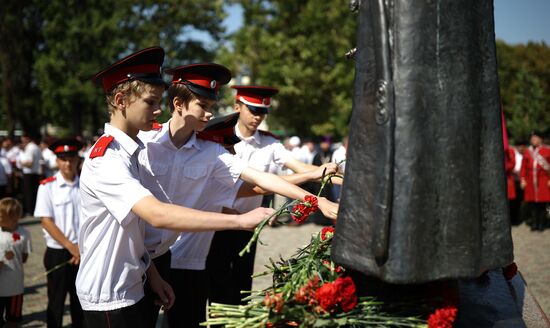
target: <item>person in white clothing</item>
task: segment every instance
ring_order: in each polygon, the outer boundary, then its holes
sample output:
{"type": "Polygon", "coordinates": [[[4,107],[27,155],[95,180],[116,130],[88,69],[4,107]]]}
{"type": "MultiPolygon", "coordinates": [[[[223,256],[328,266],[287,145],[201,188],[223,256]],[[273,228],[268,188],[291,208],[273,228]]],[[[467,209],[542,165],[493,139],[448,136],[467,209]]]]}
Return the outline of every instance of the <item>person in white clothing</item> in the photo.
{"type": "Polygon", "coordinates": [[[21,138],[21,144],[22,150],[19,154],[17,160],[21,168],[23,175],[22,187],[23,197],[23,208],[25,216],[30,215],[34,212],[37,191],[40,179],[40,175],[41,167],[40,169],[41,152],[39,146],[34,141],[29,134],[25,133],[21,138]]]}
{"type": "Polygon", "coordinates": [[[11,193],[11,182],[13,170],[11,165],[8,159],[0,154],[0,198],[8,197],[11,193]]]}
{"type": "Polygon", "coordinates": [[[161,47],[151,47],[127,56],[95,75],[93,80],[102,85],[105,92],[110,116],[110,124],[105,125],[105,133],[95,144],[84,162],[80,178],[82,213],[78,244],[80,251],[80,264],[76,281],[77,294],[84,311],[84,325],[90,327],[147,327],[143,284],[146,280],[158,297],[158,302],[168,310],[174,302],[173,290],[159,275],[154,264],[152,264],[144,243],[144,224],[149,222],[153,227],[184,231],[205,231],[227,229],[252,229],[266,217],[273,213],[272,209],[259,208],[242,215],[229,215],[195,210],[158,201],[141,182],[138,158],[144,146],[136,135],[141,130],[150,131],[159,113],[165,85],[160,72],[165,53],[161,47]]]}
{"type": "Polygon", "coordinates": [[[32,251],[30,235],[27,230],[17,224],[22,216],[22,206],[16,199],[8,197],[0,200],[0,327],[4,327],[9,328],[19,327],[19,323],[22,319],[22,311],[24,287],[24,274],[23,265],[27,260],[30,252],[32,251]]]}
{"type": "MultiPolygon", "coordinates": [[[[231,75],[229,70],[222,65],[199,63],[175,68],[165,71],[173,76],[171,85],[168,90],[168,97],[172,118],[156,132],[143,133],[139,135],[147,148],[139,156],[141,166],[140,177],[143,184],[158,198],[167,202],[197,209],[221,212],[222,207],[231,207],[234,201],[239,179],[268,190],[280,193],[292,198],[303,200],[308,193],[297,187],[274,175],[258,171],[247,167],[245,162],[235,157],[218,144],[197,138],[196,132],[203,130],[212,116],[212,110],[217,102],[217,94],[219,87],[229,82],[231,75]]],[[[205,312],[207,290],[204,263],[212,233],[185,232],[180,234],[179,239],[171,248],[171,268],[169,281],[175,291],[176,299],[174,306],[168,312],[170,327],[197,327],[206,319],[205,312]],[[200,257],[198,248],[204,248],[200,257]]],[[[320,197],[319,208],[330,216],[335,217],[337,206],[320,197]]],[[[150,230],[146,231],[146,246],[148,243],[150,230]]]]}
{"type": "Polygon", "coordinates": [[[56,166],[60,169],[56,174],[41,181],[38,190],[34,216],[41,218],[42,225],[46,242],[46,249],[44,257],[44,264],[46,272],[60,266],[62,266],[47,275],[47,286],[48,304],[46,314],[48,328],[61,328],[63,324],[62,320],[66,295],[69,294],[70,302],[71,323],[72,327],[82,327],[82,309],[76,293],[75,283],[80,257],[78,242],[78,235],[80,223],[80,207],[81,203],[79,189],[78,167],[80,163],[78,152],[82,147],[81,143],[73,138],[59,139],[50,145],[49,149],[56,158],[56,166]]]}
{"type": "MultiPolygon", "coordinates": [[[[239,119],[234,133],[242,140],[234,146],[237,157],[246,162],[248,166],[262,172],[268,172],[274,163],[277,167],[286,167],[297,173],[301,173],[317,169],[318,167],[301,162],[293,158],[291,154],[279,141],[273,134],[257,129],[265,118],[271,105],[271,97],[279,91],[275,88],[262,86],[232,86],[236,91],[234,110],[239,113],[239,119]]],[[[237,254],[250,240],[252,233],[243,231],[223,231],[215,234],[207,261],[207,269],[210,279],[211,291],[209,298],[211,302],[217,302],[235,304],[240,304],[242,300],[241,291],[251,291],[255,251],[255,244],[250,253],[242,257],[237,254]]],[[[262,201],[262,195],[243,198],[238,198],[231,208],[239,213],[245,212],[260,205],[262,201]]]]}
{"type": "Polygon", "coordinates": [[[49,147],[52,141],[47,138],[42,138],[40,143],[41,155],[40,166],[41,164],[41,174],[43,178],[47,178],[54,175],[58,168],[55,154],[49,147]]]}
{"type": "MultiPolygon", "coordinates": [[[[342,139],[342,144],[333,152],[331,162],[336,163],[339,167],[339,172],[345,173],[346,156],[348,145],[348,138],[347,136],[342,139]]],[[[332,187],[333,199],[336,199],[339,203],[341,192],[341,185],[336,185],[332,187]]]]}

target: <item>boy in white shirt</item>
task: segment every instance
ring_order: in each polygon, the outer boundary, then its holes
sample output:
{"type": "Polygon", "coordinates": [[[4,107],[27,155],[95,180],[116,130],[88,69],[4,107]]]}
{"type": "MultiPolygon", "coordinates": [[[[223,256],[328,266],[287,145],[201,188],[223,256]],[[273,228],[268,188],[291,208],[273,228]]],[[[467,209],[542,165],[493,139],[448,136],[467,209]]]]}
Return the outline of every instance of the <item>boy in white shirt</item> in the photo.
{"type": "MultiPolygon", "coordinates": [[[[239,119],[234,133],[242,140],[234,146],[236,156],[246,162],[248,166],[262,172],[269,172],[273,166],[281,168],[286,167],[297,173],[303,173],[319,167],[301,162],[293,158],[291,152],[286,149],[273,134],[257,129],[268,113],[271,106],[273,96],[278,93],[278,89],[265,86],[232,86],[236,91],[234,110],[239,113],[239,119]]],[[[255,244],[250,252],[241,257],[237,254],[250,240],[252,233],[243,231],[223,231],[215,234],[207,261],[207,270],[210,278],[211,292],[209,296],[211,302],[216,302],[234,304],[240,304],[242,297],[240,291],[251,290],[255,251],[255,244]]],[[[258,207],[262,202],[262,195],[237,199],[232,207],[238,212],[245,212],[250,208],[258,207]]]]}
{"type": "Polygon", "coordinates": [[[252,229],[274,210],[260,208],[242,215],[228,215],[200,211],[164,203],[153,197],[150,191],[143,187],[139,179],[138,156],[143,147],[136,134],[141,130],[150,130],[160,112],[160,105],[165,87],[160,71],[164,58],[164,50],[159,47],[150,47],[126,57],[95,75],[94,81],[101,83],[105,92],[110,115],[110,124],[105,125],[105,133],[94,145],[89,157],[85,159],[80,178],[82,214],[78,244],[80,249],[81,261],[76,281],[77,294],[84,311],[84,325],[91,327],[147,327],[142,299],[144,295],[143,284],[147,278],[152,290],[160,297],[159,302],[168,309],[173,304],[174,298],[172,289],[158,274],[147,253],[144,243],[144,222],[156,227],[184,231],[200,231],[230,229],[252,229]]]}
{"type": "MultiPolygon", "coordinates": [[[[140,163],[145,168],[139,172],[143,183],[154,195],[171,203],[199,209],[220,212],[223,207],[231,207],[236,196],[238,179],[293,198],[303,200],[309,193],[274,175],[248,168],[246,164],[229,153],[221,146],[216,143],[197,139],[196,132],[203,130],[212,116],[212,111],[217,102],[217,94],[220,86],[229,82],[231,75],[228,69],[220,65],[202,63],[183,66],[165,71],[173,76],[171,85],[168,90],[168,100],[173,117],[158,130],[150,133],[143,133],[139,135],[147,149],[140,154],[140,163]]],[[[179,240],[171,248],[171,261],[170,282],[176,294],[176,301],[173,308],[167,312],[171,327],[198,327],[199,323],[205,320],[205,309],[207,293],[206,283],[205,260],[213,233],[204,233],[186,232],[180,234],[179,240]]],[[[320,209],[329,215],[335,217],[337,206],[323,198],[319,198],[320,209]]]]}
{"type": "Polygon", "coordinates": [[[75,283],[80,257],[79,249],[77,241],[80,223],[80,209],[81,203],[79,186],[78,167],[80,163],[79,151],[83,145],[74,138],[65,138],[52,143],[49,148],[56,158],[56,166],[59,170],[56,174],[41,181],[38,191],[34,217],[40,217],[47,246],[44,256],[44,264],[46,272],[60,265],[64,265],[47,275],[47,287],[48,303],[46,315],[48,328],[61,328],[66,295],[69,294],[70,302],[71,326],[77,328],[83,326],[82,319],[82,309],[76,293],[75,283]]]}

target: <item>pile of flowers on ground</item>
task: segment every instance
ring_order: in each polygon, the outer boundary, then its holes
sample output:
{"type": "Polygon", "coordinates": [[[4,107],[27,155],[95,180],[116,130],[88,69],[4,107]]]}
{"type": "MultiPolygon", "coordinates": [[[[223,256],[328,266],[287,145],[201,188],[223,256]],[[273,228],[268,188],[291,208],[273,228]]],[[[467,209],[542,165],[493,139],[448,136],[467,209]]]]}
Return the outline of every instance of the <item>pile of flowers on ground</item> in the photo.
{"type": "Polygon", "coordinates": [[[210,304],[208,311],[208,321],[203,325],[224,325],[228,328],[235,327],[393,327],[417,327],[444,328],[451,327],[456,315],[456,307],[450,306],[437,310],[428,318],[415,316],[400,315],[421,306],[415,301],[385,304],[372,297],[357,295],[355,283],[344,268],[332,262],[330,256],[332,239],[334,232],[334,227],[327,227],[312,238],[310,244],[299,250],[297,254],[288,260],[281,259],[276,264],[272,259],[267,271],[259,275],[273,274],[273,285],[265,290],[254,292],[244,299],[249,303],[245,305],[210,304]],[[401,307],[409,311],[400,311],[401,307]]]}

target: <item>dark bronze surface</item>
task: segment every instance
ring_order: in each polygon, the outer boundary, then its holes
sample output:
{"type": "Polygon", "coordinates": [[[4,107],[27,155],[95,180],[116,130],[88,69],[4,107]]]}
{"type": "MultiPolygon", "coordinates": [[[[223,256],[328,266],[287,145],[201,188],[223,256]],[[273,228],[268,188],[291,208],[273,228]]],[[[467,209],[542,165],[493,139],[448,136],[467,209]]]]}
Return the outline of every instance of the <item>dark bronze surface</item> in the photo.
{"type": "Polygon", "coordinates": [[[419,283],[443,279],[478,277],[483,271],[504,266],[513,261],[512,244],[506,196],[492,1],[466,0],[415,1],[395,0],[364,1],[360,3],[356,63],[355,90],[346,173],[334,241],[333,258],[337,262],[389,283],[419,283]]]}

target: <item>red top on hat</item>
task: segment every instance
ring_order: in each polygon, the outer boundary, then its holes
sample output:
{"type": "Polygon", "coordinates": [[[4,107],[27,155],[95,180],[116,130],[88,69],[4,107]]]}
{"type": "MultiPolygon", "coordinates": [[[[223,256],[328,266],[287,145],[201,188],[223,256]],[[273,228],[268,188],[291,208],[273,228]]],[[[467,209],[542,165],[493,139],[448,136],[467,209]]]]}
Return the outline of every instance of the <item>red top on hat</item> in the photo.
{"type": "Polygon", "coordinates": [[[236,99],[242,102],[247,105],[256,107],[269,108],[271,105],[271,96],[275,95],[278,91],[278,89],[270,87],[262,86],[233,86],[231,87],[237,90],[236,99]]]}
{"type": "Polygon", "coordinates": [[[239,117],[239,113],[234,113],[229,115],[212,119],[208,123],[204,130],[200,132],[198,132],[197,137],[200,139],[207,140],[222,144],[228,145],[232,145],[240,142],[240,138],[235,134],[235,126],[237,122],[239,117]]]}
{"type": "Polygon", "coordinates": [[[83,144],[75,138],[63,138],[65,139],[60,139],[52,143],[49,147],[56,155],[68,155],[77,154],[79,150],[83,148],[83,144]]]}
{"type": "Polygon", "coordinates": [[[222,85],[227,84],[231,78],[231,73],[229,69],[222,65],[211,63],[199,63],[187,65],[165,70],[166,73],[172,75],[172,83],[175,84],[181,83],[187,85],[191,91],[211,98],[216,98],[218,91],[222,85]]]}
{"type": "Polygon", "coordinates": [[[159,47],[150,47],[137,52],[126,57],[118,61],[95,75],[92,79],[95,83],[101,83],[105,92],[107,92],[117,85],[124,82],[135,79],[152,84],[164,84],[160,71],[164,58],[164,50],[159,47]]]}

